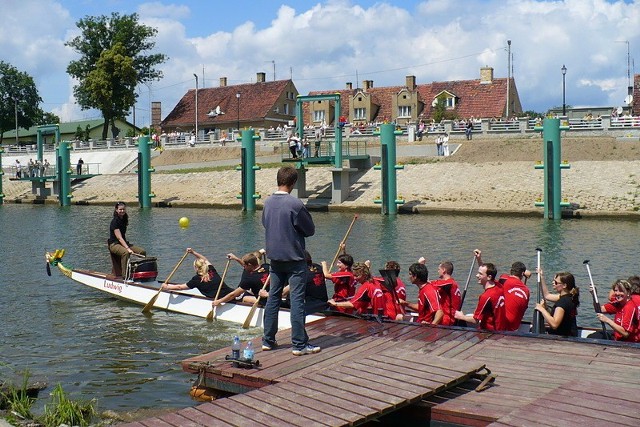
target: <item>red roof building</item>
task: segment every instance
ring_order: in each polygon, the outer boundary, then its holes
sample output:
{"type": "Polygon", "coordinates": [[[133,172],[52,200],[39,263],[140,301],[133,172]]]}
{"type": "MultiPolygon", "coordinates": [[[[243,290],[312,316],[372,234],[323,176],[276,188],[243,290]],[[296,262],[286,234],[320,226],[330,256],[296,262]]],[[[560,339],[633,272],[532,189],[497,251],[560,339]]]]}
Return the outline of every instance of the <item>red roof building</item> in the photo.
{"type": "MultiPolygon", "coordinates": [[[[364,80],[362,88],[353,89],[351,83],[347,83],[346,89],[340,90],[311,92],[310,95],[331,94],[339,93],[341,97],[341,115],[349,118],[349,122],[356,124],[361,123],[393,121],[399,124],[414,123],[420,119],[431,119],[438,101],[442,100],[450,117],[459,119],[505,117],[507,113],[507,96],[510,100],[508,116],[522,114],[522,108],[514,79],[510,78],[510,84],[507,89],[507,78],[493,78],[493,68],[482,67],[480,79],[472,80],[437,82],[417,85],[415,76],[407,76],[404,86],[373,88],[373,80],[364,80]]],[[[304,105],[304,120],[318,125],[324,121],[329,125],[334,115],[329,101],[319,101],[304,105]]]]}
{"type": "MultiPolygon", "coordinates": [[[[226,77],[220,78],[220,87],[198,89],[197,99],[198,105],[198,115],[197,120],[199,130],[206,132],[215,129],[229,130],[248,127],[265,128],[286,124],[295,119],[295,109],[298,92],[292,80],[282,80],[267,82],[265,73],[257,73],[257,83],[251,83],[228,86],[226,77]]],[[[196,89],[190,89],[161,123],[162,131],[167,132],[179,131],[190,132],[196,128],[196,89]]]]}

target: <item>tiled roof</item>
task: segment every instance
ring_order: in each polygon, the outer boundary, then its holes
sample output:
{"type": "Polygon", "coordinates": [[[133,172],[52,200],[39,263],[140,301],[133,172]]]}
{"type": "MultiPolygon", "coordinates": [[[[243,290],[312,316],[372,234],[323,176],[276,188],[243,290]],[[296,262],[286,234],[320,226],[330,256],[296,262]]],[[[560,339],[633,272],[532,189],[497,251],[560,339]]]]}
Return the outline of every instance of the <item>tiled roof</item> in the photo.
{"type": "MultiPolygon", "coordinates": [[[[418,92],[418,100],[424,104],[423,109],[417,113],[429,118],[432,112],[432,102],[439,93],[446,91],[457,96],[455,110],[459,118],[467,118],[474,117],[479,118],[502,117],[506,106],[506,98],[507,78],[494,78],[491,83],[480,84],[480,79],[473,80],[438,82],[415,85],[418,92]]],[[[380,107],[374,120],[392,120],[392,98],[406,86],[389,86],[388,87],[370,88],[365,91],[371,95],[372,102],[380,107]]],[[[345,89],[341,90],[319,91],[312,92],[308,95],[317,95],[335,93],[341,93],[341,103],[342,115],[349,116],[349,104],[351,97],[357,90],[345,89]]],[[[512,97],[517,100],[518,96],[515,84],[512,78],[512,97]]],[[[305,118],[308,117],[308,105],[304,104],[305,118]]],[[[518,100],[515,105],[521,105],[518,100]]]]}
{"type": "MultiPolygon", "coordinates": [[[[238,115],[240,122],[263,120],[273,109],[281,95],[291,80],[280,80],[276,81],[252,83],[219,87],[198,89],[198,122],[203,126],[216,126],[222,123],[236,122],[238,115]],[[218,106],[224,114],[209,118],[208,113],[218,106]],[[237,97],[238,92],[240,96],[239,103],[237,97]]],[[[162,127],[193,126],[195,119],[195,89],[190,89],[161,123],[162,127]]]]}

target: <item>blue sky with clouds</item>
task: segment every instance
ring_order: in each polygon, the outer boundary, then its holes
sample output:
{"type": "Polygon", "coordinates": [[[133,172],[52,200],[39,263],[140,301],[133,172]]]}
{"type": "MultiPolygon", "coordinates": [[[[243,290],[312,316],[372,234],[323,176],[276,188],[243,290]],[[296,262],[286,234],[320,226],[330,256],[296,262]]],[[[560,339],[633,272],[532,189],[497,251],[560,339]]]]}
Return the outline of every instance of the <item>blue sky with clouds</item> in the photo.
{"type": "Polygon", "coordinates": [[[524,109],[543,112],[562,103],[562,64],[567,66],[566,85],[567,103],[576,106],[622,106],[628,86],[627,74],[635,72],[635,59],[640,51],[640,2],[605,0],[382,0],[378,1],[360,0],[233,0],[182,1],[92,0],[0,0],[4,16],[0,21],[0,59],[34,76],[44,102],[42,107],[59,115],[64,121],[98,117],[96,111],[81,111],[74,101],[72,93],[73,83],[66,74],[66,67],[75,54],[63,44],[77,33],[76,22],[87,15],[138,13],[142,23],[158,28],[156,49],[171,58],[162,67],[164,78],[148,87],[140,86],[137,110],[137,125],[149,123],[149,94],[153,101],[162,101],[163,118],[187,90],[195,86],[194,73],[209,87],[218,85],[219,77],[227,77],[229,85],[254,81],[257,72],[264,72],[272,80],[274,62],[277,79],[292,78],[303,95],[313,90],[344,88],[346,82],[374,81],[374,86],[404,85],[405,75],[415,75],[418,83],[479,78],[480,67],[487,65],[494,68],[496,77],[507,77],[507,40],[511,40],[513,74],[524,109]]]}

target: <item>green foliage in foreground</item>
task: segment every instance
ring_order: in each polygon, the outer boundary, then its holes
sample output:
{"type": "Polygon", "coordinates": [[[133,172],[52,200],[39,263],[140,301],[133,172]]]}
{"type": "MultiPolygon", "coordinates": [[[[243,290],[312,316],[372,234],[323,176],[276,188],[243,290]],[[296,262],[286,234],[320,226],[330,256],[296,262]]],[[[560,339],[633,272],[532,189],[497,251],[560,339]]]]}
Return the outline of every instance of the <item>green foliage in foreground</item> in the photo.
{"type": "Polygon", "coordinates": [[[58,426],[62,424],[77,426],[88,426],[96,413],[94,405],[96,401],[73,401],[68,398],[59,383],[52,392],[52,402],[46,405],[42,421],[45,426],[58,426]]]}
{"type": "Polygon", "coordinates": [[[61,385],[56,386],[51,395],[51,403],[45,405],[44,415],[39,417],[34,415],[31,409],[36,399],[28,396],[28,382],[30,374],[25,372],[22,384],[20,388],[14,387],[10,387],[8,391],[2,394],[0,398],[8,412],[7,419],[11,424],[18,425],[22,425],[26,421],[31,421],[29,425],[41,425],[47,427],[57,427],[63,424],[77,426],[88,426],[96,415],[95,405],[95,401],[73,401],[69,399],[63,390],[61,385]]]}

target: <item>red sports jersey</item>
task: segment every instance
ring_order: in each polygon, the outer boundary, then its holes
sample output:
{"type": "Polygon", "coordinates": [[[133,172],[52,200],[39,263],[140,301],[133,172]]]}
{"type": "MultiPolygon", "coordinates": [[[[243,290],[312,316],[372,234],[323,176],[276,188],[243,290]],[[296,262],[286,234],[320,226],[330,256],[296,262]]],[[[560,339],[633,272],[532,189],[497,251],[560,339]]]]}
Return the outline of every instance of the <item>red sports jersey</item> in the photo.
{"type": "Polygon", "coordinates": [[[441,324],[444,325],[454,325],[456,321],[454,315],[455,311],[461,309],[461,293],[457,282],[452,278],[448,279],[443,279],[435,280],[430,282],[438,291],[440,298],[440,304],[444,314],[441,324]]]}
{"type": "Polygon", "coordinates": [[[530,290],[521,280],[516,277],[511,275],[504,274],[499,278],[499,283],[501,284],[504,297],[506,330],[511,331],[516,331],[519,327],[527,309],[530,297],[530,290]]]}
{"type": "MultiPolygon", "coordinates": [[[[398,293],[398,285],[396,285],[395,291],[395,295],[387,289],[384,285],[384,279],[381,277],[375,276],[377,277],[373,277],[373,281],[379,286],[383,293],[384,303],[384,315],[391,319],[395,319],[398,314],[404,314],[405,312],[403,307],[399,304],[398,299],[406,299],[406,292],[403,284],[398,278],[396,283],[400,282],[402,285],[402,289],[404,297],[398,293]]],[[[374,314],[378,314],[375,311],[374,314]]]]}
{"type": "Polygon", "coordinates": [[[399,278],[397,278],[397,284],[395,289],[396,291],[397,297],[402,300],[406,300],[406,287],[402,280],[399,278]]]}
{"type": "Polygon", "coordinates": [[[351,271],[339,271],[331,274],[331,281],[335,284],[334,294],[332,298],[336,301],[344,301],[355,295],[355,279],[351,271]]]}
{"type": "Polygon", "coordinates": [[[358,313],[362,314],[365,313],[370,313],[377,314],[379,309],[384,309],[385,307],[383,292],[379,284],[374,281],[362,283],[351,300],[351,302],[358,313]]]}
{"type": "Polygon", "coordinates": [[[419,290],[418,299],[418,322],[425,322],[432,323],[436,312],[441,309],[440,296],[436,287],[434,287],[432,283],[427,283],[419,290]]]}
{"type": "Polygon", "coordinates": [[[478,304],[475,312],[473,316],[476,320],[480,328],[487,330],[501,331],[506,329],[505,316],[505,309],[504,298],[502,290],[499,286],[494,286],[487,289],[480,295],[478,304]]]}
{"type": "Polygon", "coordinates": [[[614,330],[614,339],[617,341],[622,341],[637,342],[636,340],[638,336],[638,307],[632,298],[622,308],[615,313],[614,322],[626,330],[630,335],[625,339],[622,334],[614,330]]]}

